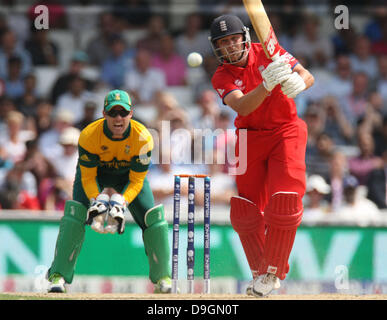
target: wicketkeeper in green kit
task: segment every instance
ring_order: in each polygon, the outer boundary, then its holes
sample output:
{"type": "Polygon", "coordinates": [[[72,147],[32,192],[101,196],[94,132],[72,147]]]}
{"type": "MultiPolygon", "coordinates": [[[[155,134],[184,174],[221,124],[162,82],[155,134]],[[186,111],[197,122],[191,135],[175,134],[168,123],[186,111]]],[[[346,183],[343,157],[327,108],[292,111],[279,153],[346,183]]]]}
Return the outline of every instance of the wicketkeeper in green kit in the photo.
{"type": "Polygon", "coordinates": [[[75,265],[83,244],[85,236],[85,225],[90,225],[93,230],[102,233],[114,233],[123,234],[125,227],[125,214],[129,210],[135,221],[142,230],[143,239],[145,250],[149,263],[149,278],[155,285],[155,293],[171,293],[171,284],[169,260],[170,250],[168,240],[168,225],[164,217],[164,208],[162,204],[155,205],[152,191],[146,177],[153,147],[153,140],[151,135],[144,125],[132,119],[133,111],[130,96],[123,90],[114,90],[108,93],[104,101],[103,118],[94,121],[81,132],[78,144],[79,154],[77,169],[73,190],[73,200],[67,201],[65,207],[56,244],[54,260],[47,274],[49,282],[49,292],[65,292],[65,283],[71,284],[73,279],[75,265]],[[103,192],[104,188],[112,188],[117,192],[110,196],[103,192]]]}

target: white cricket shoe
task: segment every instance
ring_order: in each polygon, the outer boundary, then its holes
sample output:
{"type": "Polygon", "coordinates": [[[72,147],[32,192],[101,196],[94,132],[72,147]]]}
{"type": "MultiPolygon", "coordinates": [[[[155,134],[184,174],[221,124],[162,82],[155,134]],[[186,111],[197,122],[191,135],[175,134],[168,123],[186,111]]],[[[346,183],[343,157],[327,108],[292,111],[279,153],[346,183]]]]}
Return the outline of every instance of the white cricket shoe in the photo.
{"type": "Polygon", "coordinates": [[[63,277],[59,274],[57,273],[55,273],[49,277],[48,282],[49,280],[48,292],[51,293],[65,293],[66,291],[65,285],[65,281],[63,277]]]}
{"type": "Polygon", "coordinates": [[[275,275],[271,273],[267,273],[265,274],[260,276],[254,280],[252,288],[252,293],[254,296],[261,297],[267,296],[273,290],[275,290],[280,288],[280,283],[279,278],[275,275]]]}

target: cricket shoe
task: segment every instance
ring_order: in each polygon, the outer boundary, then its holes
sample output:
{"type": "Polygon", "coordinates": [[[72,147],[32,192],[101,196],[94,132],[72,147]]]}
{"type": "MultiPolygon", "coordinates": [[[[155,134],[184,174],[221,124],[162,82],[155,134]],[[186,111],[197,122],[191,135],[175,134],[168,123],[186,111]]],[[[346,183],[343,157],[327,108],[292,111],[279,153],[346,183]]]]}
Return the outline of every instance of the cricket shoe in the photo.
{"type": "Polygon", "coordinates": [[[252,294],[257,297],[263,297],[268,295],[273,290],[279,289],[280,287],[280,283],[279,278],[275,275],[271,273],[268,273],[261,275],[257,278],[254,280],[252,288],[252,294]]]}
{"type": "Polygon", "coordinates": [[[49,283],[48,290],[49,293],[66,293],[65,282],[64,278],[59,274],[57,273],[53,273],[48,279],[49,283]]]}
{"type": "Polygon", "coordinates": [[[171,278],[167,277],[164,277],[157,281],[157,282],[154,287],[154,293],[171,293],[172,291],[172,282],[171,278]]]}
{"type": "Polygon", "coordinates": [[[254,295],[252,291],[253,289],[254,279],[250,281],[246,289],[246,294],[250,296],[254,296],[254,295]]]}

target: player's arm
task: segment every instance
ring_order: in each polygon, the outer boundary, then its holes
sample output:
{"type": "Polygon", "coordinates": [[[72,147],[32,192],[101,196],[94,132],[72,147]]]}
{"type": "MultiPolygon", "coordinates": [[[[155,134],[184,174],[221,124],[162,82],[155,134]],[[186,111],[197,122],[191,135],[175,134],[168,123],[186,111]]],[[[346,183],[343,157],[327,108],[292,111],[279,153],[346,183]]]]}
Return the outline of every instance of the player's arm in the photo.
{"type": "Polygon", "coordinates": [[[296,72],[300,75],[304,82],[306,86],[304,90],[306,90],[314,84],[314,78],[312,74],[299,63],[293,68],[293,72],[296,72]]]}
{"type": "Polygon", "coordinates": [[[252,112],[260,106],[263,101],[268,95],[270,92],[266,90],[262,83],[254,89],[246,94],[239,90],[234,90],[227,94],[224,99],[224,102],[239,114],[242,116],[245,116],[252,112]]]}
{"type": "Polygon", "coordinates": [[[145,154],[133,157],[132,156],[129,177],[129,181],[128,185],[124,188],[123,195],[127,203],[131,203],[137,196],[140,192],[143,186],[143,183],[149,168],[151,156],[151,150],[145,154]]]}
{"type": "Polygon", "coordinates": [[[81,182],[85,193],[89,200],[92,198],[96,199],[100,192],[100,189],[97,180],[97,169],[99,161],[99,156],[90,152],[84,147],[79,144],[78,147],[79,157],[78,161],[81,174],[81,182]]]}

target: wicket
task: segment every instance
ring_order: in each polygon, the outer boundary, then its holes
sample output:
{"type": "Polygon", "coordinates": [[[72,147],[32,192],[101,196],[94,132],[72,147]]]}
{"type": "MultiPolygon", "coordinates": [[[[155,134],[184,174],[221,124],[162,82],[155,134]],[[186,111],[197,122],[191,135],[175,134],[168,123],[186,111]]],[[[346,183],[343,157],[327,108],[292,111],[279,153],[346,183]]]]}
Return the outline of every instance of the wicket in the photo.
{"type": "Polygon", "coordinates": [[[187,271],[188,293],[194,293],[194,273],[195,251],[194,245],[195,193],[195,178],[204,178],[204,264],[204,272],[203,276],[204,280],[204,293],[210,293],[210,177],[206,175],[194,175],[183,174],[179,175],[175,175],[174,186],[173,238],[172,265],[172,293],[177,293],[178,271],[179,238],[180,216],[180,178],[188,178],[188,212],[187,227],[188,231],[187,236],[188,240],[187,249],[187,271]]]}

